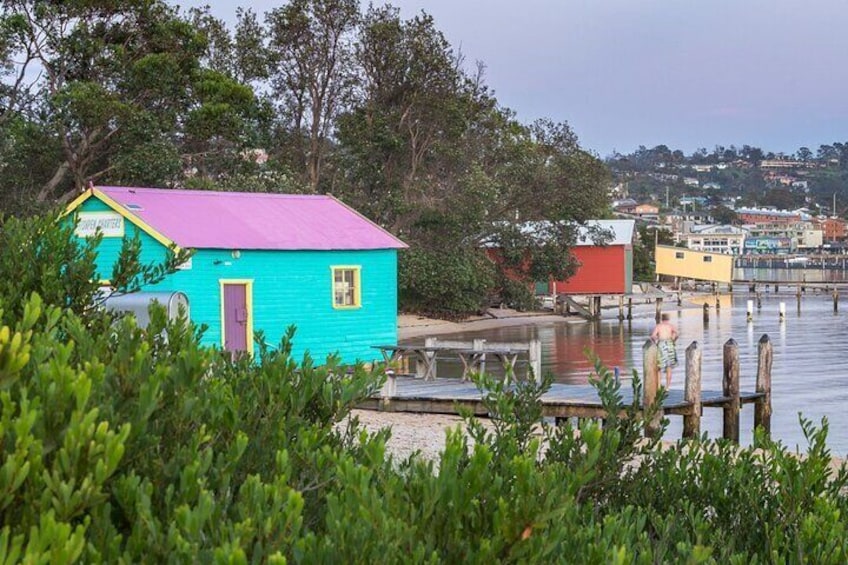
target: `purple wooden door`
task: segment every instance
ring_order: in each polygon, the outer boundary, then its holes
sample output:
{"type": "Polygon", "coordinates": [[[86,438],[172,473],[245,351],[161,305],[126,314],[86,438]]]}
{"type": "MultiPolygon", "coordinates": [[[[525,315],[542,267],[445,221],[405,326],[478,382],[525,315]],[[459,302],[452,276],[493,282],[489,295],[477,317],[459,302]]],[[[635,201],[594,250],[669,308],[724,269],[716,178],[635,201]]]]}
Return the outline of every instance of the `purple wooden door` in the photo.
{"type": "Polygon", "coordinates": [[[223,290],[224,310],[224,349],[233,352],[248,351],[247,337],[247,324],[248,320],[246,286],[242,284],[224,284],[223,290]]]}

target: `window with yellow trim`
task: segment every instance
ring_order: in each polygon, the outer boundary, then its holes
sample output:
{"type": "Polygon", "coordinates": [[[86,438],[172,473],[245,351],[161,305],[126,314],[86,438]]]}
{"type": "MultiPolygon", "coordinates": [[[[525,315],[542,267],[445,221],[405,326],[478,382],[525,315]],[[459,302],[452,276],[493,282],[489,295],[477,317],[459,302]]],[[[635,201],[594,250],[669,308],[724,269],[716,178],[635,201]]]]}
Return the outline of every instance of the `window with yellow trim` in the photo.
{"type": "Polygon", "coordinates": [[[339,308],[353,308],[361,306],[360,267],[332,267],[333,283],[333,293],[334,307],[339,308]]]}

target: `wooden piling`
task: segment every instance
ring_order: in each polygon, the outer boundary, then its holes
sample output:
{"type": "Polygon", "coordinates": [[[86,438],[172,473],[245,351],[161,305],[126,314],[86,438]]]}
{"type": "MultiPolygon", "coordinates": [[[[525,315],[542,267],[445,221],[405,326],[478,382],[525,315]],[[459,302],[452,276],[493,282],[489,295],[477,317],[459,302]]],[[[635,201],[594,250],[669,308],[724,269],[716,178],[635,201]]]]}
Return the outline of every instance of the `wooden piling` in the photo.
{"type": "Polygon", "coordinates": [[[755,405],[754,422],[755,428],[762,427],[766,434],[770,436],[771,428],[771,416],[772,412],[771,393],[771,376],[773,357],[773,349],[771,341],[766,333],[760,339],[758,345],[758,364],[756,382],[756,392],[764,394],[764,397],[758,400],[755,405]]]}
{"type": "Polygon", "coordinates": [[[706,303],[704,303],[703,308],[703,319],[704,323],[710,322],[709,321],[709,305],[706,303]]]}
{"type": "MultiPolygon", "coordinates": [[[[657,344],[651,340],[646,340],[643,346],[643,373],[644,377],[643,390],[643,409],[645,409],[656,401],[659,385],[660,376],[659,373],[658,350],[657,344]]],[[[660,427],[661,411],[658,411],[654,418],[645,423],[645,432],[647,437],[655,437],[660,431],[660,427]]]]}
{"type": "Polygon", "coordinates": [[[632,297],[629,297],[628,299],[627,314],[627,318],[628,320],[632,320],[632,297]]]}
{"type": "Polygon", "coordinates": [[[801,307],[801,295],[802,297],[801,291],[801,287],[800,285],[796,287],[796,294],[797,308],[800,313],[801,307]]]}
{"type": "Polygon", "coordinates": [[[657,322],[659,322],[661,318],[662,302],[663,301],[662,297],[657,297],[656,300],[655,310],[656,310],[655,314],[655,318],[657,322]]]}
{"type": "Polygon", "coordinates": [[[619,297],[619,301],[618,318],[621,322],[624,318],[624,296],[622,295],[620,296],[619,297]]]}
{"type": "Polygon", "coordinates": [[[839,294],[838,290],[835,286],[832,293],[833,301],[833,310],[834,312],[838,312],[838,304],[839,294]]]}
{"type": "Polygon", "coordinates": [[[717,291],[715,295],[715,308],[717,312],[720,310],[720,296],[717,291]]]}
{"type": "Polygon", "coordinates": [[[683,416],[683,438],[693,438],[700,435],[700,426],[702,409],[701,400],[701,378],[702,356],[701,351],[696,340],[687,347],[685,354],[686,362],[685,387],[684,398],[686,402],[691,403],[691,412],[683,416]]]}
{"type": "Polygon", "coordinates": [[[679,289],[677,292],[677,305],[678,307],[682,306],[682,293],[679,289]]]}
{"type": "Polygon", "coordinates": [[[739,380],[740,374],[739,351],[737,342],[731,338],[725,343],[723,351],[723,394],[727,399],[723,407],[723,438],[739,443],[740,395],[739,380]]]}
{"type": "Polygon", "coordinates": [[[380,391],[381,403],[386,404],[389,400],[397,395],[397,387],[396,370],[386,370],[386,379],[380,391]]]}
{"type": "Polygon", "coordinates": [[[762,305],[762,296],[761,292],[757,292],[756,294],[756,298],[757,310],[761,309],[762,305]]]}

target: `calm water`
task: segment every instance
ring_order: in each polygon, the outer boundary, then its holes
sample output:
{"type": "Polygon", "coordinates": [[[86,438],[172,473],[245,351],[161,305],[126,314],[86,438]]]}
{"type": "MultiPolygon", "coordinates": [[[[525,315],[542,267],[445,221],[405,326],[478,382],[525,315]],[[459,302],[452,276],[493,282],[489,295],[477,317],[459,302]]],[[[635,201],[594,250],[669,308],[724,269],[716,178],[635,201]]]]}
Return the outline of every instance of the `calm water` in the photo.
{"type": "MultiPolygon", "coordinates": [[[[739,343],[742,390],[754,390],[758,341],[763,334],[768,334],[774,345],[772,433],[774,437],[793,449],[797,446],[804,451],[806,444],[798,420],[799,412],[816,423],[826,416],[830,425],[829,444],[835,455],[848,456],[848,297],[842,297],[839,314],[833,312],[831,295],[808,292],[804,297],[799,313],[795,295],[787,290],[785,294],[764,293],[760,310],[755,312],[753,323],[746,322],[746,302],[753,297],[744,291],[720,297],[720,312],[714,310],[714,297],[703,298],[710,303],[710,320],[705,324],[701,308],[685,304],[679,310],[674,302],[667,302],[664,311],[669,312],[681,335],[678,345],[680,364],[674,371],[672,387],[682,389],[684,378],[684,348],[696,339],[703,350],[703,389],[721,390],[723,344],[731,337],[739,343]],[[784,322],[779,321],[779,302],[785,302],[787,316],[784,322]]],[[[621,322],[617,321],[617,309],[604,311],[608,318],[596,323],[572,320],[544,326],[520,326],[454,335],[450,339],[485,338],[490,341],[522,341],[538,337],[543,342],[543,371],[551,371],[559,382],[584,383],[593,369],[583,350],[587,348],[595,352],[607,367],[620,367],[623,376],[629,376],[634,368],[641,370],[641,350],[654,326],[653,305],[634,305],[634,320],[621,322]]],[[[707,408],[701,426],[712,438],[721,436],[721,409],[707,408]]],[[[753,405],[746,405],[741,415],[742,442],[750,443],[753,418],[753,405]]],[[[671,417],[668,438],[680,437],[681,417],[671,417]]]]}
{"type": "MultiPolygon", "coordinates": [[[[736,268],[733,273],[733,279],[740,280],[777,281],[798,282],[848,282],[848,271],[841,268],[815,269],[759,268],[736,268]]],[[[848,262],[838,262],[839,267],[844,265],[848,267],[848,262]]]]}

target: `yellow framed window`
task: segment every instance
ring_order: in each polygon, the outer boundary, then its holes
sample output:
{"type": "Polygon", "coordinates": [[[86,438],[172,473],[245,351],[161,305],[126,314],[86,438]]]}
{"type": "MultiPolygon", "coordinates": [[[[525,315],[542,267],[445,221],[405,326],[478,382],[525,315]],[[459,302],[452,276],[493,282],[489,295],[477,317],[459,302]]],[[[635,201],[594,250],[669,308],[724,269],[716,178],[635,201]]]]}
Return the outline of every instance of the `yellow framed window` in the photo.
{"type": "Polygon", "coordinates": [[[358,308],[361,306],[361,267],[357,266],[332,266],[332,281],[333,307],[337,309],[358,308]]]}

